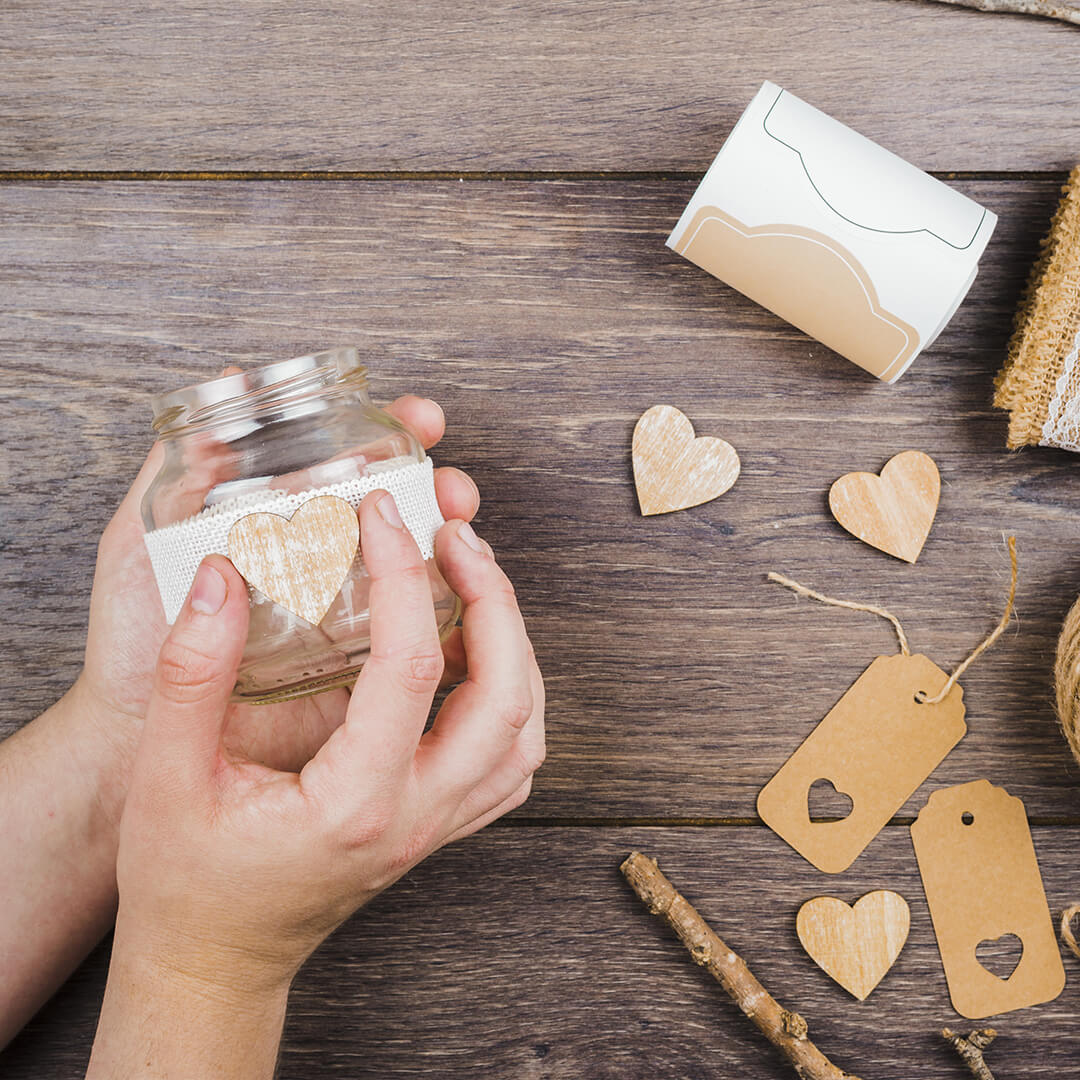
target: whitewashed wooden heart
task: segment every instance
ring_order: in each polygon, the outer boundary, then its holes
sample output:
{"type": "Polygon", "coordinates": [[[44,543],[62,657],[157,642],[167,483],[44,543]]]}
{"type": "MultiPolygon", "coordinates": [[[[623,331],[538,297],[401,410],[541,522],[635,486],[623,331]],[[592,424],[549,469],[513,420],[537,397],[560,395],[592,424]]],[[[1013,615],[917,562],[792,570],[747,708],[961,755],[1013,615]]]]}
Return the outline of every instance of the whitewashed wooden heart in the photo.
{"type": "Polygon", "coordinates": [[[910,563],[915,563],[926,540],[936,515],[940,494],[940,474],[932,458],[920,451],[905,451],[891,458],[878,475],[867,472],[855,472],[844,475],[834,482],[829,493],[829,508],[841,526],[867,544],[910,563]]]}
{"type": "Polygon", "coordinates": [[[797,915],[797,931],[800,942],[813,960],[832,978],[859,1000],[864,1000],[892,967],[907,939],[910,923],[909,907],[903,896],[888,890],[879,890],[864,895],[852,906],[834,897],[820,896],[804,903],[797,915]]]}
{"type": "Polygon", "coordinates": [[[740,473],[740,460],[734,448],[724,440],[709,436],[696,437],[690,420],[677,408],[667,405],[658,405],[650,408],[640,417],[634,429],[632,451],[635,485],[642,514],[648,516],[687,508],[712,500],[727,491],[734,483],[740,473]]]}
{"type": "Polygon", "coordinates": [[[356,510],[344,499],[328,495],[313,498],[304,503],[288,518],[273,513],[257,512],[238,519],[228,531],[228,556],[248,583],[272,600],[314,625],[321,621],[340,590],[355,557],[359,541],[359,524],[356,510]]]}

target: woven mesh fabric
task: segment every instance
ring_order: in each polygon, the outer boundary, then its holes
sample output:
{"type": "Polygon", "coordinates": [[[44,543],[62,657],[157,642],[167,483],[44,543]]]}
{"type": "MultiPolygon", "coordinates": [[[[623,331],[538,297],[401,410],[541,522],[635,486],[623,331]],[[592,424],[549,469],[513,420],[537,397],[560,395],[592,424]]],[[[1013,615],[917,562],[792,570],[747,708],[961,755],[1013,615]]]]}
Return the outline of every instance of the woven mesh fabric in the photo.
{"type": "Polygon", "coordinates": [[[435,534],[444,522],[438,507],[434,485],[432,460],[428,458],[423,461],[386,469],[370,476],[291,494],[269,491],[255,492],[217,504],[188,519],[147,533],[144,538],[156,579],[168,624],[173,623],[184,602],[200,562],[210,553],[228,555],[228,532],[237,519],[254,512],[269,512],[288,517],[303,503],[316,496],[335,495],[358,507],[365,495],[376,489],[385,489],[393,495],[403,522],[415,539],[425,560],[433,557],[435,534]]]}
{"type": "Polygon", "coordinates": [[[994,404],[1010,411],[1007,445],[1011,450],[1026,445],[1053,445],[1080,452],[1080,423],[1073,415],[1080,400],[1080,371],[1076,371],[1076,348],[1080,331],[1080,166],[1075,167],[1063,189],[1063,196],[1042,246],[1017,313],[1015,329],[1005,363],[997,377],[994,404]]]}

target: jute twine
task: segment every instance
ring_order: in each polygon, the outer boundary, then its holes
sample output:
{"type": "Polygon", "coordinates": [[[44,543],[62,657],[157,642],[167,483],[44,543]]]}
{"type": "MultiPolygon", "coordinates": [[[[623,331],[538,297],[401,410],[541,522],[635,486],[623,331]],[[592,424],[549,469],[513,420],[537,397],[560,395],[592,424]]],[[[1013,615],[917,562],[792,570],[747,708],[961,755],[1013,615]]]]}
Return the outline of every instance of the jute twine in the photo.
{"type": "MultiPolygon", "coordinates": [[[[1080,761],[1080,663],[1080,599],[1078,599],[1067,614],[1058,640],[1054,672],[1056,705],[1061,727],[1075,758],[1080,761]]],[[[1080,947],[1072,928],[1072,922],[1080,910],[1080,904],[1074,904],[1063,911],[1060,923],[1060,937],[1073,954],[1080,959],[1080,947]]]]}
{"type": "Polygon", "coordinates": [[[1056,704],[1058,716],[1062,729],[1076,759],[1080,763],[1080,599],[1077,599],[1066,616],[1058,639],[1054,672],[1056,704]]]}
{"type": "MultiPolygon", "coordinates": [[[[1080,166],[1075,167],[1062,190],[1063,195],[1030,276],[1015,317],[1015,326],[1003,368],[996,378],[994,404],[1010,412],[1007,445],[1010,449],[1043,443],[1050,403],[1080,328],[1080,166]]],[[[1070,386],[1065,391],[1069,398],[1080,398],[1080,387],[1070,386]]],[[[1080,447],[1051,439],[1049,444],[1077,451],[1080,447]]]]}
{"type": "MultiPolygon", "coordinates": [[[[956,667],[940,691],[932,697],[919,696],[920,703],[933,705],[941,702],[953,688],[960,677],[980,655],[994,644],[1008,626],[1014,606],[1018,570],[1015,537],[1008,537],[1008,545],[1011,567],[1011,577],[1004,611],[996,626],[972,651],[965,660],[956,667]]],[[[907,637],[898,618],[886,609],[877,606],[829,597],[805,586],[779,573],[771,572],[767,576],[768,580],[778,583],[800,595],[828,605],[875,614],[889,621],[896,632],[901,653],[910,656],[910,648],[907,637]]],[[[1080,689],[1080,657],[1074,657],[1074,709],[1077,704],[1075,695],[1080,689]]],[[[1076,634],[1080,640],[1080,600],[1069,615],[1076,617],[1076,634]]],[[[1080,752],[1074,742],[1074,749],[1080,761],[1080,752]]]]}

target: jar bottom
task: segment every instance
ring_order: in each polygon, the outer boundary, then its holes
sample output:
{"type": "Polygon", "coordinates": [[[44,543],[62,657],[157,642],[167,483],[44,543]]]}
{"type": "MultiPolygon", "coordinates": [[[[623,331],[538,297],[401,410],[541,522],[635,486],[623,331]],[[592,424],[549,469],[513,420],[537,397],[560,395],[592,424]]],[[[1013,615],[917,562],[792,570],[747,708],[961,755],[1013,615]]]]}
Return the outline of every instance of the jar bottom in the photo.
{"type": "MultiPolygon", "coordinates": [[[[317,694],[348,685],[356,679],[370,654],[370,639],[366,636],[336,642],[322,641],[306,655],[290,654],[288,665],[283,665],[280,656],[269,655],[263,661],[243,664],[231,697],[232,703],[271,704],[317,694]]],[[[457,623],[462,609],[461,600],[443,584],[444,594],[435,596],[435,608],[441,641],[445,640],[457,623]]]]}

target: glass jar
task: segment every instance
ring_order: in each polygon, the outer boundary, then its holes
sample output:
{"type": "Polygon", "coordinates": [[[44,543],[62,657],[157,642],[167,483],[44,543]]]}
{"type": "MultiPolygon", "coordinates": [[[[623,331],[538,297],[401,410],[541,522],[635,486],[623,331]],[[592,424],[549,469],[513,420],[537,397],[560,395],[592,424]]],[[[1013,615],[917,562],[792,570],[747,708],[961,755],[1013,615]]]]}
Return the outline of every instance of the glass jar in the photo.
{"type": "MultiPolygon", "coordinates": [[[[153,426],[165,448],[164,462],[141,502],[146,539],[169,622],[175,618],[201,558],[212,550],[227,555],[227,527],[246,514],[267,511],[289,517],[302,502],[321,494],[336,494],[356,506],[367,490],[384,487],[394,493],[402,517],[424,551],[439,634],[447,636],[459,616],[459,603],[430,558],[433,533],[440,523],[429,461],[419,440],[396,419],[373,405],[368,395],[365,372],[355,348],[339,348],[229,375],[153,398],[153,426]]],[[[251,624],[232,700],[262,703],[290,699],[344,685],[354,680],[369,653],[369,579],[359,546],[340,590],[316,626],[249,585],[251,624]]]]}

